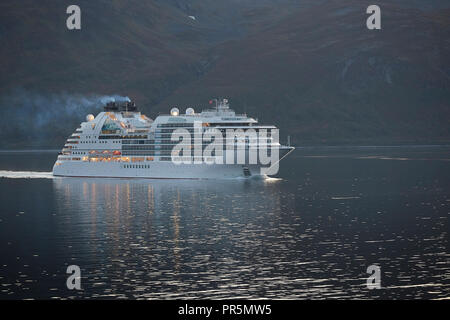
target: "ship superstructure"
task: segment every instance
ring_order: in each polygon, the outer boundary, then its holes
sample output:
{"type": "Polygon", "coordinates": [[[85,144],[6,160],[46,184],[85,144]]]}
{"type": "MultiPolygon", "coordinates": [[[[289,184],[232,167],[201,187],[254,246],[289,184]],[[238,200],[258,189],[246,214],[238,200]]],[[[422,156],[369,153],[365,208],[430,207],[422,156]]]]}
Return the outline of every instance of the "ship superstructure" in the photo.
{"type": "Polygon", "coordinates": [[[139,112],[134,102],[129,102],[119,105],[114,102],[109,102],[97,116],[88,115],[85,120],[67,140],[54,165],[53,172],[54,176],[168,178],[188,178],[192,179],[213,178],[231,178],[270,175],[270,167],[278,164],[279,158],[294,149],[289,146],[283,146],[278,143],[278,136],[273,134],[277,127],[260,125],[257,120],[244,114],[236,114],[229,106],[227,99],[209,101],[214,106],[197,114],[192,108],[187,108],[185,113],[181,114],[178,108],[172,108],[170,114],[158,116],[153,120],[139,112]],[[267,155],[278,162],[262,163],[254,159],[261,155],[261,140],[263,148],[268,148],[267,155]],[[275,149],[278,158],[273,158],[275,149]],[[210,148],[214,142],[216,148],[210,148]]]}

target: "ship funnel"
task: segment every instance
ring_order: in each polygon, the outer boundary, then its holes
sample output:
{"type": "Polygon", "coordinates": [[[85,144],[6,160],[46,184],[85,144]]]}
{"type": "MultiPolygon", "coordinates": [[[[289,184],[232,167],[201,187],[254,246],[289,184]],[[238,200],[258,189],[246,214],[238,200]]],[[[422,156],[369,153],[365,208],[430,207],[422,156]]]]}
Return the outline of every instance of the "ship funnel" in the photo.
{"type": "Polygon", "coordinates": [[[120,108],[121,111],[130,112],[135,112],[137,111],[137,107],[135,102],[130,100],[129,102],[125,102],[120,108]]]}
{"type": "Polygon", "coordinates": [[[110,101],[112,102],[109,102],[105,105],[104,110],[105,111],[118,111],[118,107],[114,101],[110,101]]]}
{"type": "Polygon", "coordinates": [[[132,112],[133,112],[137,111],[137,107],[135,102],[134,101],[130,101],[125,104],[125,106],[126,110],[132,112]]]}

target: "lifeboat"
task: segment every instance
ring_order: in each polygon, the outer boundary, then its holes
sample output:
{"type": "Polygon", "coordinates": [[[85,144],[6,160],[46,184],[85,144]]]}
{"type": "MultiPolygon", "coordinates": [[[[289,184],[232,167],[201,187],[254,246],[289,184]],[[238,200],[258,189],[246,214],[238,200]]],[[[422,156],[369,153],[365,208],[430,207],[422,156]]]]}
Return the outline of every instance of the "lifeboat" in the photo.
{"type": "Polygon", "coordinates": [[[121,152],[117,150],[116,149],[113,153],[113,155],[121,155],[121,152]]]}

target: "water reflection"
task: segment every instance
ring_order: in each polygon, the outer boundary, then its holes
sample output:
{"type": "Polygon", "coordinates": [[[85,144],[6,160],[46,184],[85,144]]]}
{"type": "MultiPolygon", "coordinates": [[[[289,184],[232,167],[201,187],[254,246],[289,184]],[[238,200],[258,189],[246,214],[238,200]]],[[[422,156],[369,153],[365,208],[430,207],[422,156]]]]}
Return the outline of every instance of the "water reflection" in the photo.
{"type": "Polygon", "coordinates": [[[216,294],[223,291],[216,286],[224,281],[239,286],[239,280],[224,270],[238,265],[238,272],[244,274],[253,270],[248,264],[257,258],[252,252],[264,253],[265,240],[258,234],[266,227],[273,226],[280,215],[281,204],[280,193],[274,180],[270,182],[245,180],[233,181],[196,181],[96,179],[58,178],[53,182],[57,211],[65,214],[60,219],[59,234],[63,241],[76,243],[77,248],[73,250],[73,259],[86,267],[93,276],[89,292],[94,296],[104,296],[104,289],[119,295],[128,286],[137,286],[143,297],[168,296],[185,296],[185,290],[206,287],[216,294]]]}

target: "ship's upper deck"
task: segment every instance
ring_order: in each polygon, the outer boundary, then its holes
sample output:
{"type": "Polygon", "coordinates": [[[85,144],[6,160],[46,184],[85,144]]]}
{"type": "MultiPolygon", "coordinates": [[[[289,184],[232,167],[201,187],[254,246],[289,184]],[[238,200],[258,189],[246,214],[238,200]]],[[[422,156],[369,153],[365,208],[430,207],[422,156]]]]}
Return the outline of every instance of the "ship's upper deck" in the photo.
{"type": "Polygon", "coordinates": [[[203,110],[201,113],[195,113],[194,109],[190,108],[187,108],[185,113],[181,114],[178,108],[172,108],[170,114],[160,115],[156,118],[152,126],[153,127],[182,127],[183,123],[190,124],[197,122],[201,122],[207,124],[208,127],[219,127],[223,126],[244,127],[256,125],[259,121],[246,115],[247,114],[236,114],[234,110],[230,109],[227,98],[222,100],[215,100],[216,105],[215,108],[203,110]]]}
{"type": "Polygon", "coordinates": [[[184,127],[192,127],[195,122],[201,122],[203,126],[210,127],[244,128],[250,126],[254,127],[275,128],[274,126],[262,126],[258,125],[258,120],[247,116],[246,114],[236,114],[234,110],[230,109],[227,99],[214,100],[209,103],[215,102],[215,107],[197,113],[191,108],[187,108],[184,114],[181,114],[178,108],[172,108],[169,114],[158,115],[155,120],[153,120],[139,112],[136,106],[133,102],[127,102],[126,104],[119,106],[112,102],[108,103],[105,107],[103,112],[101,112],[95,117],[89,114],[76,133],[92,135],[107,135],[111,134],[124,136],[145,133],[154,133],[159,128],[184,127]]]}

